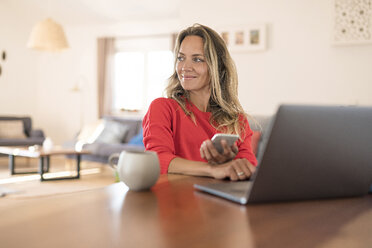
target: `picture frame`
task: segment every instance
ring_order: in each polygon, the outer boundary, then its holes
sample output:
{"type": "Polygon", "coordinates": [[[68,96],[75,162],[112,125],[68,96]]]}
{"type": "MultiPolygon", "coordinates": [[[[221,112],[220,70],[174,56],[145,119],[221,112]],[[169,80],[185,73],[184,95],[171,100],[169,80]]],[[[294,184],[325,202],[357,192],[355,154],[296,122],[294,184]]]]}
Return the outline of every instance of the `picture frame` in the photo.
{"type": "Polygon", "coordinates": [[[266,24],[260,24],[258,25],[252,25],[240,26],[225,28],[220,29],[220,34],[226,44],[228,48],[231,52],[262,51],[266,50],[266,24]]]}
{"type": "Polygon", "coordinates": [[[356,1],[340,0],[333,0],[333,25],[332,44],[336,46],[349,45],[355,45],[372,44],[372,8],[371,1],[355,0],[356,1]]]}

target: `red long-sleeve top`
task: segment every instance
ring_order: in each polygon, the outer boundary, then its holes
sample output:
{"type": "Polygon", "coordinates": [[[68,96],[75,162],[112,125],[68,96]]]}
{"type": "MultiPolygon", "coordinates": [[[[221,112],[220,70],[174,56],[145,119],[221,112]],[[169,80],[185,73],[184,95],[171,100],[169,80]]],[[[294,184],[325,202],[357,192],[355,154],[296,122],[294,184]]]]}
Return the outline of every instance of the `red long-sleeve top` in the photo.
{"type": "MultiPolygon", "coordinates": [[[[195,161],[208,162],[200,157],[200,147],[203,141],[207,139],[211,139],[218,131],[210,123],[211,112],[202,112],[196,106],[191,103],[187,102],[187,106],[188,110],[192,111],[195,117],[196,123],[186,114],[175,100],[167,98],[157,98],[151,103],[147,112],[143,120],[143,138],[145,149],[157,152],[159,158],[161,173],[166,174],[171,160],[177,157],[195,161]]],[[[254,165],[257,165],[257,161],[251,147],[251,137],[253,133],[249,126],[247,119],[244,117],[245,130],[243,139],[236,141],[239,151],[235,158],[245,158],[254,165]]]]}

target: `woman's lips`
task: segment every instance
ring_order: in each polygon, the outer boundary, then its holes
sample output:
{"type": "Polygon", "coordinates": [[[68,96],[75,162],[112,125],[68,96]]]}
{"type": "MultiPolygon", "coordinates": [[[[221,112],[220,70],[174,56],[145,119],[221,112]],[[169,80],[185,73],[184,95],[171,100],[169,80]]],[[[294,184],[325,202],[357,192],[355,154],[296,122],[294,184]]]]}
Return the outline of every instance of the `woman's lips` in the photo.
{"type": "Polygon", "coordinates": [[[182,75],[182,78],[185,80],[190,80],[196,78],[196,76],[188,75],[182,75]]]}

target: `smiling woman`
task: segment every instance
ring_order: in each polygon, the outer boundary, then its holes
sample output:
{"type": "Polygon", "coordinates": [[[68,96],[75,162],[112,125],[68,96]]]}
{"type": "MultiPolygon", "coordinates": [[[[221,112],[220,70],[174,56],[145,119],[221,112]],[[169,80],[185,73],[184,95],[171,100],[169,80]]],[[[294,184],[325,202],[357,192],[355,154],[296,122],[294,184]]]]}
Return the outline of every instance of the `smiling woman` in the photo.
{"type": "Polygon", "coordinates": [[[199,98],[198,95],[203,94],[210,95],[209,78],[208,67],[205,61],[204,53],[203,48],[203,41],[201,37],[197,36],[187,36],[182,43],[177,60],[176,66],[178,78],[180,81],[182,87],[190,93],[190,100],[196,104],[200,105],[199,108],[205,112],[208,102],[202,103],[203,102],[197,103],[198,99],[204,99],[208,100],[208,98],[199,98]]]}
{"type": "Polygon", "coordinates": [[[237,75],[235,67],[223,39],[212,29],[203,25],[195,24],[179,33],[176,43],[175,52],[175,70],[169,80],[166,90],[168,98],[158,98],[152,102],[143,121],[144,141],[146,150],[156,151],[159,157],[161,169],[161,173],[174,173],[213,177],[219,179],[228,178],[232,180],[244,180],[250,177],[254,171],[257,162],[251,147],[251,141],[252,133],[245,114],[239,102],[237,95],[237,75]],[[223,152],[219,153],[210,140],[215,133],[233,133],[241,136],[235,145],[228,146],[226,140],[221,141],[223,152]]]}

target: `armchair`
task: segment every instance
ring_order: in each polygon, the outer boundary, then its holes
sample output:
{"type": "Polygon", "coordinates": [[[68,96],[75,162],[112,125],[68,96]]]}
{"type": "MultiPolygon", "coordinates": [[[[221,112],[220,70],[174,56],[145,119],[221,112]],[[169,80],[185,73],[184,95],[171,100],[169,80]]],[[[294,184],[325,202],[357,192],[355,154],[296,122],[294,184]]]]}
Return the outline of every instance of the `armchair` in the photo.
{"type": "Polygon", "coordinates": [[[32,129],[32,121],[30,117],[24,117],[4,116],[0,116],[0,146],[23,146],[42,145],[45,138],[44,133],[41,129],[32,129]],[[23,130],[18,127],[23,125],[23,130]],[[12,135],[8,134],[12,131],[12,135]]]}

